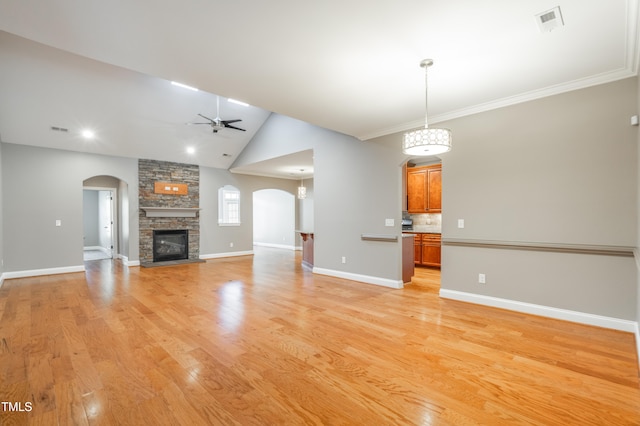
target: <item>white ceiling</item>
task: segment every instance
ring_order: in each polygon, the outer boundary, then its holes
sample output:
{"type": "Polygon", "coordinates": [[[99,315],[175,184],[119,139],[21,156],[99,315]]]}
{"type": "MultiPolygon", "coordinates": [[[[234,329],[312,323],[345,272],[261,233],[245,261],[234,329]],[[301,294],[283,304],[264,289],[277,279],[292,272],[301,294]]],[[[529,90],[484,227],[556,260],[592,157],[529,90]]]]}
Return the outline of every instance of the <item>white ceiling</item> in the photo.
{"type": "Polygon", "coordinates": [[[0,57],[0,135],[3,141],[128,156],[190,162],[227,169],[271,111],[364,139],[415,128],[424,124],[424,72],[418,65],[423,58],[435,59],[429,71],[429,114],[431,123],[556,93],[637,75],[638,41],[638,0],[492,0],[480,2],[469,0],[432,1],[428,0],[326,0],[320,3],[291,0],[256,1],[184,0],[178,3],[166,0],[108,1],[82,0],[0,0],[0,57]],[[215,117],[215,95],[243,100],[258,107],[243,108],[221,101],[222,119],[241,118],[246,132],[227,130],[214,135],[204,126],[185,126],[185,122],[199,120],[198,113],[215,117]],[[551,32],[540,32],[533,16],[560,5],[565,25],[551,32]],[[96,126],[97,138],[92,144],[78,138],[74,132],[84,125],[96,126]],[[191,92],[166,84],[171,79],[201,88],[201,92],[191,92]],[[50,131],[50,126],[69,127],[68,135],[50,131]],[[193,158],[183,152],[187,144],[199,150],[193,158]]]}

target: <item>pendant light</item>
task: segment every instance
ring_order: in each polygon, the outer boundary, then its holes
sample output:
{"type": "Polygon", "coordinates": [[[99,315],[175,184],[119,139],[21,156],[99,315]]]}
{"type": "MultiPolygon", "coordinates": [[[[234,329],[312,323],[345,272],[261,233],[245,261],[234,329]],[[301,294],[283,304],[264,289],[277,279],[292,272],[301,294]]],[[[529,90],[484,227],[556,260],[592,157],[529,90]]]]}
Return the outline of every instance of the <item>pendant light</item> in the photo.
{"type": "Polygon", "coordinates": [[[301,180],[300,185],[297,190],[297,198],[300,199],[305,199],[306,197],[306,189],[304,186],[303,181],[303,177],[302,173],[304,172],[304,169],[300,169],[301,175],[301,180]]]}
{"type": "Polygon", "coordinates": [[[450,129],[436,128],[428,128],[428,86],[427,69],[433,64],[433,60],[429,59],[425,59],[419,65],[425,69],[425,128],[421,129],[404,134],[402,146],[404,154],[415,156],[428,156],[441,154],[450,151],[452,137],[450,129]]]}

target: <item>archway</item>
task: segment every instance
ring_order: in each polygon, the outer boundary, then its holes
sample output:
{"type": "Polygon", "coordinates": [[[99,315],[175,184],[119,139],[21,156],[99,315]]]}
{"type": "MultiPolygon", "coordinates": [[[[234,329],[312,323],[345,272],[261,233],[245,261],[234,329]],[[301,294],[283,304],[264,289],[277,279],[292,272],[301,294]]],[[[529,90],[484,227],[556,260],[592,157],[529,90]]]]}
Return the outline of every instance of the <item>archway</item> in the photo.
{"type": "Polygon", "coordinates": [[[121,258],[127,258],[129,241],[128,184],[117,177],[100,175],[91,177],[83,181],[83,242],[84,261],[91,260],[121,258]]]}
{"type": "Polygon", "coordinates": [[[293,194],[282,190],[272,189],[257,190],[253,194],[253,244],[258,245],[295,250],[295,225],[296,221],[295,202],[295,198],[293,194]]]}

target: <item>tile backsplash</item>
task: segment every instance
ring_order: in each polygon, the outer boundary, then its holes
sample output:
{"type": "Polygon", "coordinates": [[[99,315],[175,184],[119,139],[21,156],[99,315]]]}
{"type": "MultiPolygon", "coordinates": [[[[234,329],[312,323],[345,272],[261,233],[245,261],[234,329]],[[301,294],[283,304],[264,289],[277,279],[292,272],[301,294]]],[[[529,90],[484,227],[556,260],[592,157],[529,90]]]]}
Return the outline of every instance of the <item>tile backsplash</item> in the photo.
{"type": "Polygon", "coordinates": [[[413,227],[420,226],[430,226],[441,227],[442,219],[442,213],[432,213],[430,214],[412,214],[410,215],[413,221],[413,227]]]}

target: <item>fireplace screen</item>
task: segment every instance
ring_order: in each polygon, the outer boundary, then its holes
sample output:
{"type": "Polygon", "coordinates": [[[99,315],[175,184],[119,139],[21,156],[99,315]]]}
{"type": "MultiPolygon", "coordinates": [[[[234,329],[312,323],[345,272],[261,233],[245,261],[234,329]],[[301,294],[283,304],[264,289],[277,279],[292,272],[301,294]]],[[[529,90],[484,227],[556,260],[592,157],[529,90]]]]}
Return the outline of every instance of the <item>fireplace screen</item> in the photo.
{"type": "Polygon", "coordinates": [[[188,230],[153,230],[153,262],[188,259],[188,230]]]}

